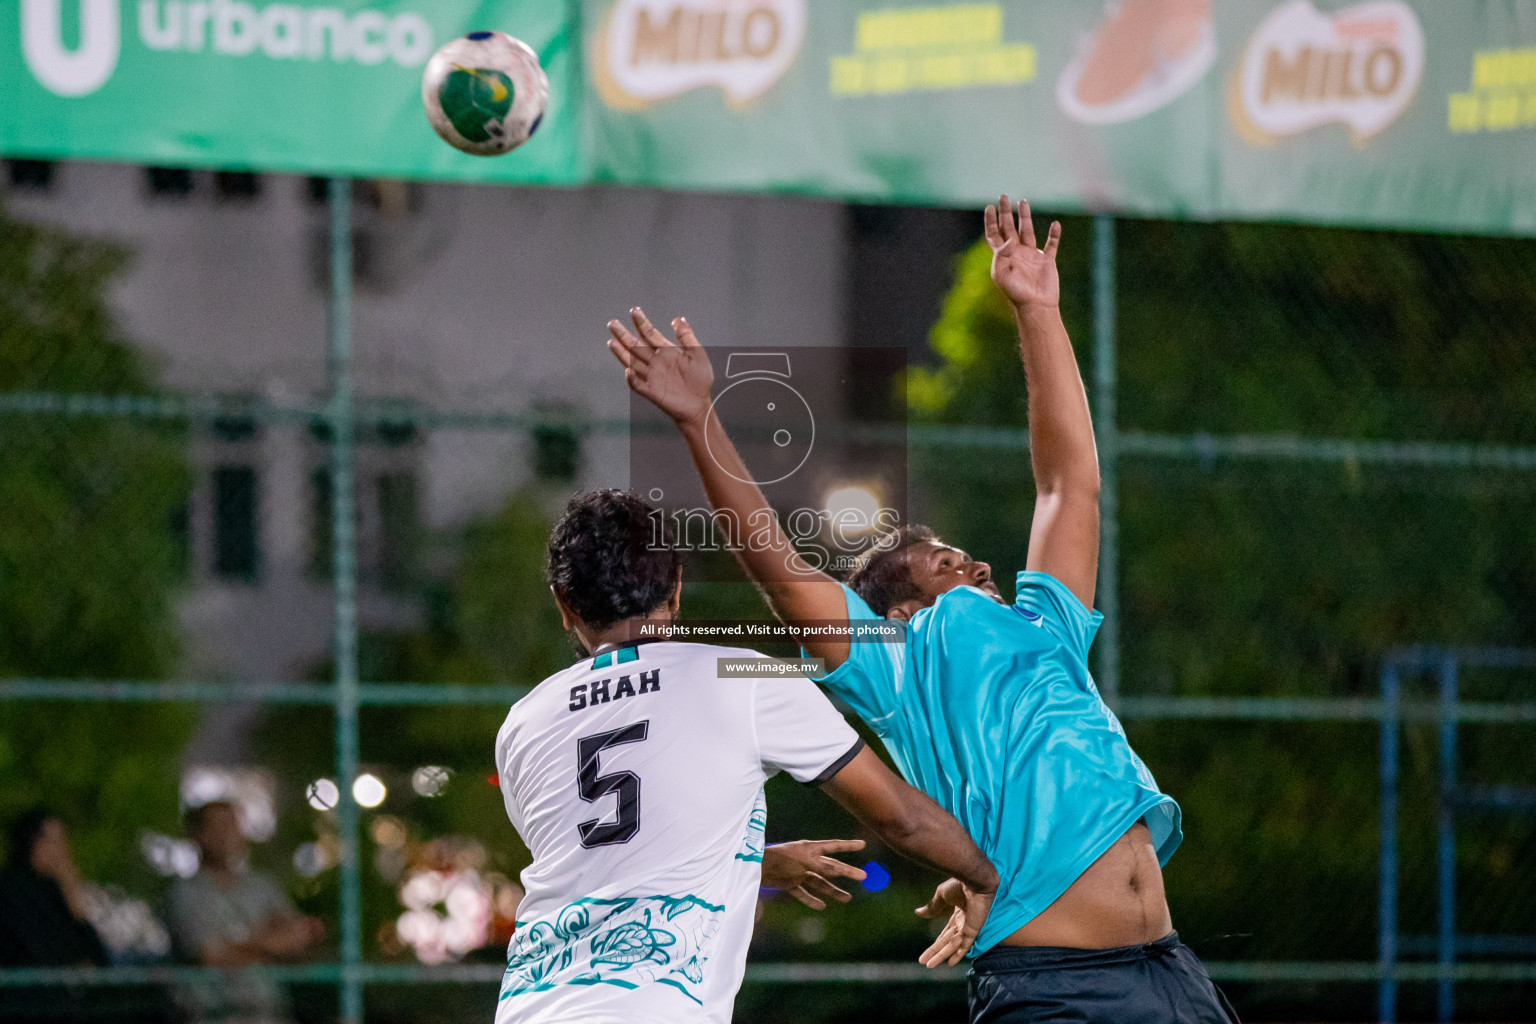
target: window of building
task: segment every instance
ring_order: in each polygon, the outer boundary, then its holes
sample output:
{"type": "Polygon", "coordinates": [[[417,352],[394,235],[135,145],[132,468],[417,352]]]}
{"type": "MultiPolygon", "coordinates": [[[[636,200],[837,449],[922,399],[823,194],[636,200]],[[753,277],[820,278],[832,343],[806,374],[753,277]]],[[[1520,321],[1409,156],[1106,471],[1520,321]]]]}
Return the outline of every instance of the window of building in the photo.
{"type": "MultiPolygon", "coordinates": [[[[402,414],[399,418],[371,423],[363,422],[355,423],[353,436],[355,445],[391,449],[406,447],[417,441],[421,433],[415,421],[402,414]]],[[[329,420],[323,417],[316,417],[310,421],[308,431],[311,438],[320,445],[328,446],[331,442],[333,432],[329,420]]]]}
{"type": "MultiPolygon", "coordinates": [[[[373,231],[362,227],[356,227],[352,233],[352,271],[354,284],[359,287],[376,288],[382,285],[382,261],[378,237],[373,231]]],[[[328,229],[321,224],[311,235],[311,269],[313,282],[316,288],[323,291],[330,287],[331,260],[331,239],[328,229]]]]}
{"type": "Polygon", "coordinates": [[[259,424],[253,416],[231,413],[224,413],[213,418],[211,425],[211,431],[214,437],[223,442],[240,442],[254,439],[259,431],[259,424]]]}
{"type": "Polygon", "coordinates": [[[11,186],[17,190],[47,191],[51,188],[54,180],[56,164],[52,161],[42,160],[13,159],[7,161],[8,178],[11,186]]]}
{"type": "Polygon", "coordinates": [[[332,477],[328,466],[320,465],[311,472],[310,502],[311,506],[310,525],[309,574],[319,581],[332,579],[334,554],[333,537],[332,477]]]}
{"type": "Polygon", "coordinates": [[[405,446],[417,440],[419,432],[416,422],[409,420],[402,419],[380,421],[370,433],[379,445],[388,448],[396,448],[405,446]]]}
{"type": "Polygon", "coordinates": [[[258,492],[256,470],[249,466],[219,466],[212,473],[214,544],[213,572],[218,578],[254,583],[258,577],[260,557],[258,533],[258,492]]]}
{"type": "Polygon", "coordinates": [[[408,589],[417,580],[421,542],[421,524],[418,482],[414,472],[388,472],[377,476],[378,544],[378,568],[379,580],[385,589],[397,591],[408,589]]]}
{"type": "Polygon", "coordinates": [[[258,197],[261,190],[261,179],[256,173],[245,171],[219,171],[214,175],[215,193],[219,199],[233,201],[250,201],[258,197]]]}
{"type": "MultiPolygon", "coordinates": [[[[403,417],[394,421],[358,423],[355,437],[353,506],[357,581],[364,587],[398,594],[409,593],[421,585],[426,533],[422,511],[419,432],[414,422],[403,417]]],[[[310,514],[309,519],[308,574],[316,582],[329,583],[334,577],[335,493],[330,451],[331,431],[325,419],[315,418],[309,428],[313,442],[309,489],[310,514]]]]}
{"type": "Polygon", "coordinates": [[[190,576],[192,561],[191,500],[190,495],[187,500],[180,503],[171,511],[168,524],[171,545],[172,571],[176,578],[185,580],[190,576]]]}
{"type": "Polygon", "coordinates": [[[184,198],[192,193],[193,183],[192,171],[185,168],[161,167],[145,167],[148,190],[152,196],[167,198],[184,198]]]}
{"type": "Polygon", "coordinates": [[[423,186],[417,182],[409,182],[392,179],[375,179],[367,183],[366,195],[360,198],[370,206],[390,219],[421,211],[423,200],[423,186]]]}
{"type": "MultiPolygon", "coordinates": [[[[424,196],[424,187],[419,182],[408,182],[392,179],[354,180],[352,187],[352,200],[357,206],[380,211],[390,215],[420,212],[424,196]]],[[[323,206],[328,200],[328,178],[313,176],[306,181],[306,193],[310,203],[323,206]]]]}

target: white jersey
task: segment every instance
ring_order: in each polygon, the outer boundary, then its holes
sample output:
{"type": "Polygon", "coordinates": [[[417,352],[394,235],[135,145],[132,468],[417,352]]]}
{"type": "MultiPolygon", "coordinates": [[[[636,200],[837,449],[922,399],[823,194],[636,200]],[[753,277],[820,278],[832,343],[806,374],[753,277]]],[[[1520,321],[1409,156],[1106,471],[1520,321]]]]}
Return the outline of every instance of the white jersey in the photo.
{"type": "Polygon", "coordinates": [[[760,881],[766,809],[762,785],[781,769],[802,782],[823,783],[849,762],[863,744],[818,688],[804,677],[719,678],[719,658],[761,658],[753,651],[687,643],[656,642],[619,647],[549,677],[512,708],[497,738],[496,758],[507,814],[534,857],[521,876],[526,895],[519,909],[495,1024],[574,1022],[589,1024],[728,1024],[745,965],[760,881]]]}

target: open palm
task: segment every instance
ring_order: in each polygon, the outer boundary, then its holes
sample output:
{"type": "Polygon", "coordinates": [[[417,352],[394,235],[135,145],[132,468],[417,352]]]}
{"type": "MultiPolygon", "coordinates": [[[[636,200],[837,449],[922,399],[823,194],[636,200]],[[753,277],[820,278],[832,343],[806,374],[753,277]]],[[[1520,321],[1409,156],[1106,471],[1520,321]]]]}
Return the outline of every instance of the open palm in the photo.
{"type": "Polygon", "coordinates": [[[995,893],[980,893],[970,889],[957,879],[951,878],[940,885],[927,905],[916,909],[917,916],[929,919],[945,921],[940,933],[919,958],[924,967],[953,966],[958,964],[972,947],[991,909],[995,893]]]}
{"type": "Polygon", "coordinates": [[[1017,221],[1008,197],[1003,195],[996,206],[987,206],[984,215],[985,237],[992,251],[991,278],[1015,306],[1058,306],[1060,296],[1060,284],[1056,261],[1061,232],[1060,222],[1052,222],[1043,250],[1036,247],[1036,237],[1027,200],[1017,207],[1017,221]]]}
{"type": "Polygon", "coordinates": [[[674,343],[654,327],[640,308],[635,306],[629,312],[636,330],[632,332],[616,319],[607,324],[610,334],[607,347],[626,368],[625,377],[631,390],[652,402],[679,425],[702,418],[710,409],[713,369],[707,354],[684,318],[674,318],[672,325],[678,340],[674,343]]]}

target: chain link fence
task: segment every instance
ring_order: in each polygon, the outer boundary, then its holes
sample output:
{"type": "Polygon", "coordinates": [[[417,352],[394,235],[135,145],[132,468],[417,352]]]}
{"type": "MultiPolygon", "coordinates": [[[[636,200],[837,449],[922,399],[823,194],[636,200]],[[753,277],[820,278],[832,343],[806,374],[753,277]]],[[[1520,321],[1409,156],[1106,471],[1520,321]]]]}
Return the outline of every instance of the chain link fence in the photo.
{"type": "MultiPolygon", "coordinates": [[[[571,269],[557,254],[581,203],[639,206],[649,231],[577,307],[624,309],[633,291],[665,294],[712,340],[747,344],[788,331],[800,315],[835,342],[850,314],[820,310],[827,269],[751,248],[763,234],[841,236],[844,210],[796,201],[327,183],[65,165],[56,173],[12,161],[0,262],[0,820],[42,803],[65,823],[114,971],[0,972],[0,1006],[35,1015],[65,999],[72,1013],[178,1019],[199,969],[186,967],[165,893],[197,866],[180,815],[212,798],[234,801],[256,865],[325,925],[325,938],[288,965],[268,968],[299,1020],[472,1020],[490,1012],[528,855],[505,819],[490,748],[508,703],[572,656],[541,576],[550,516],[573,489],[625,482],[626,400],[591,323],[521,317],[571,269]],[[734,218],[738,232],[687,264],[694,228],[734,218]],[[73,174],[102,187],[62,198],[47,191],[73,174]],[[89,230],[113,202],[120,243],[89,230]],[[778,310],[757,291],[797,293],[804,309],[778,310]]],[[[1107,517],[1096,672],[1144,759],[1184,808],[1186,841],[1165,872],[1174,921],[1249,1019],[1530,1019],[1536,1000],[1536,758],[1536,662],[1469,651],[1536,648],[1536,243],[1280,226],[1065,218],[1063,305],[1097,415],[1107,517]],[[1454,652],[1456,692],[1446,697],[1443,652],[1454,652]]],[[[987,286],[985,252],[959,251],[931,340],[912,352],[909,499],[913,514],[1008,575],[1025,560],[1031,503],[1024,395],[1009,318],[987,286]]],[[[819,915],[783,898],[765,898],[738,1020],[959,1020],[964,1014],[960,975],[916,966],[928,927],[910,913],[935,880],[872,848],[892,882],[819,915]]],[[[831,837],[857,828],[818,795],[774,780],[768,838],[831,837]]],[[[684,614],[707,620],[768,614],[746,583],[690,583],[684,614]]]]}

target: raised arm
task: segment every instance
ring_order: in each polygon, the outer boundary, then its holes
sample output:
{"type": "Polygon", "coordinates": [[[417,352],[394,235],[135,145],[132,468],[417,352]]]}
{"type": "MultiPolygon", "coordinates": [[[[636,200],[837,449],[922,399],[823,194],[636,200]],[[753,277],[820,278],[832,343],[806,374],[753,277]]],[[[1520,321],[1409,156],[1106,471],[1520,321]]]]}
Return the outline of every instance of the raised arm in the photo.
{"type": "Polygon", "coordinates": [[[953,876],[959,883],[962,912],[957,915],[957,927],[949,930],[921,957],[926,966],[958,962],[970,947],[989,910],[998,884],[997,872],[960,823],[932,799],[900,779],[867,746],[821,788],[897,852],[921,864],[953,876]]]}
{"type": "MultiPolygon", "coordinates": [[[[624,366],[628,386],[668,415],[682,433],[711,504],[718,510],[731,512],[741,526],[744,540],[735,553],[750,578],[761,587],[772,610],[782,620],[846,620],[846,604],[841,588],[831,577],[809,565],[793,547],[770,506],[711,407],[713,372],[707,355],[685,318],[671,322],[678,341],[666,338],[637,307],[629,311],[636,330],[632,332],[617,320],[610,321],[608,347],[624,366]]],[[[806,643],[806,650],[833,669],[847,659],[850,645],[845,638],[806,643]]]]}
{"type": "Polygon", "coordinates": [[[1078,365],[1059,310],[1060,283],[1055,261],[1061,233],[1060,223],[1052,222],[1043,249],[1038,249],[1028,203],[1021,201],[1016,214],[1006,195],[984,212],[985,236],[993,252],[991,277],[1013,306],[1027,382],[1031,457],[1037,495],[1025,568],[1054,575],[1088,607],[1092,607],[1097,571],[1099,519],[1099,472],[1091,416],[1078,365]]]}

